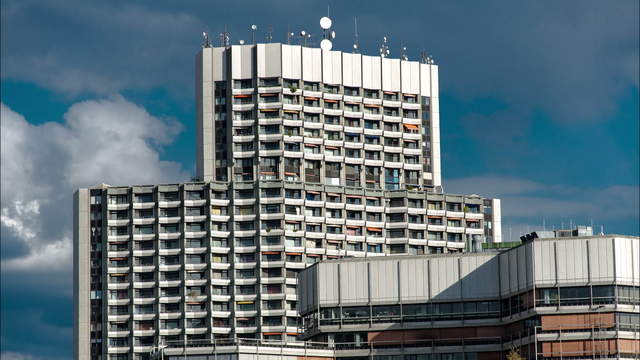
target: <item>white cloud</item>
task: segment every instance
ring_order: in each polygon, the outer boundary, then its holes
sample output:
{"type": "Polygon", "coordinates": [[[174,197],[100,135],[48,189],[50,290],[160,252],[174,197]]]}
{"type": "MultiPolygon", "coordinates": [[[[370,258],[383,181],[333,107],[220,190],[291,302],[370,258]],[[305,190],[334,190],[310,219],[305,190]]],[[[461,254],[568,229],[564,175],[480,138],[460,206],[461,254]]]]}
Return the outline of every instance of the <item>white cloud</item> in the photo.
{"type": "Polygon", "coordinates": [[[33,360],[37,359],[32,356],[32,355],[15,352],[2,352],[0,355],[1,358],[5,360],[33,360]]]}
{"type": "Polygon", "coordinates": [[[74,189],[102,183],[114,185],[145,184],[183,181],[189,176],[178,163],[161,160],[159,152],[163,146],[169,144],[181,129],[177,122],[152,116],[143,108],[117,96],[110,99],[79,102],[69,108],[63,123],[51,122],[35,125],[29,123],[19,114],[1,104],[1,174],[2,190],[1,216],[3,248],[22,248],[27,250],[20,255],[2,259],[3,270],[27,271],[37,269],[67,270],[71,263],[72,205],[71,199],[74,189]]]}

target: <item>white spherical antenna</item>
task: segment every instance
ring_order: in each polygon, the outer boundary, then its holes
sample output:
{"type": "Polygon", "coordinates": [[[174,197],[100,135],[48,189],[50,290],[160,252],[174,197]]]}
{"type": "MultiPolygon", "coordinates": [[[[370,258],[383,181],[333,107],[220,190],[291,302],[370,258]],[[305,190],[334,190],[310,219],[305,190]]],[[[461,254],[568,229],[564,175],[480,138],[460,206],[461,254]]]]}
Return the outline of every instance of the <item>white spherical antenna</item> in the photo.
{"type": "Polygon", "coordinates": [[[244,45],[245,41],[243,40],[239,40],[239,44],[242,45],[244,45]]]}
{"type": "Polygon", "coordinates": [[[300,32],[300,36],[304,37],[306,34],[307,33],[303,30],[301,31],[300,32]]]}
{"type": "Polygon", "coordinates": [[[320,20],[320,25],[322,29],[326,30],[330,28],[332,24],[332,20],[328,17],[322,17],[320,20]]]}
{"type": "Polygon", "coordinates": [[[257,28],[257,26],[255,25],[251,25],[251,29],[254,30],[258,29],[257,28]]]}
{"type": "Polygon", "coordinates": [[[353,48],[356,49],[358,48],[358,45],[357,44],[353,44],[353,48]]]}
{"type": "Polygon", "coordinates": [[[323,39],[320,43],[320,46],[322,50],[328,51],[332,49],[332,43],[331,41],[327,39],[323,39]]]}

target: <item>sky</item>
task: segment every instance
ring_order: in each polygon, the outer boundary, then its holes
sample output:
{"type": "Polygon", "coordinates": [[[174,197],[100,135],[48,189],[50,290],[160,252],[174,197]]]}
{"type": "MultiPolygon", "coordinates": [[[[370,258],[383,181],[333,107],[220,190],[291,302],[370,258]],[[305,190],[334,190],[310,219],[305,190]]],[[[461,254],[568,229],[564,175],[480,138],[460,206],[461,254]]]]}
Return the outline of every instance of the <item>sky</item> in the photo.
{"type": "Polygon", "coordinates": [[[536,229],[586,224],[608,233],[639,235],[639,2],[635,0],[599,1],[401,1],[312,1],[95,1],[1,0],[1,256],[1,358],[9,360],[71,359],[72,355],[72,194],[75,189],[101,183],[116,185],[147,184],[185,181],[195,175],[194,58],[200,47],[202,30],[210,33],[213,40],[227,26],[233,44],[251,39],[250,25],[257,24],[256,39],[263,42],[270,25],[274,42],[286,42],[286,32],[307,30],[316,44],[320,36],[318,19],[329,11],[337,34],[333,49],[351,51],[356,17],[361,53],[376,55],[384,35],[388,37],[392,57],[397,57],[404,45],[410,59],[417,60],[422,50],[432,55],[439,66],[443,181],[445,191],[502,198],[504,240],[509,240],[536,229]]]}

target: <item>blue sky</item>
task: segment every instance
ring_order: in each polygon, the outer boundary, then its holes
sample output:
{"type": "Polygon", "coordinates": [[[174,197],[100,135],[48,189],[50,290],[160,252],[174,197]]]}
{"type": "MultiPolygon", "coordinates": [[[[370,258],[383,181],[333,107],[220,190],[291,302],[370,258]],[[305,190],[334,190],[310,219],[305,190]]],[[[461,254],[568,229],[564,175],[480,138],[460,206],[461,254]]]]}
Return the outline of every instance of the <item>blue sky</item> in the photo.
{"type": "Polygon", "coordinates": [[[199,48],[202,30],[214,37],[227,26],[233,42],[250,39],[249,25],[258,24],[257,39],[264,39],[266,27],[272,24],[274,41],[285,41],[287,31],[307,30],[318,41],[318,19],[327,13],[327,3],[337,32],[335,48],[349,51],[353,38],[353,20],[357,15],[361,52],[375,55],[384,35],[390,39],[391,56],[398,56],[401,45],[407,47],[410,59],[417,59],[422,49],[433,55],[440,67],[442,147],[444,185],[447,192],[475,193],[503,198],[503,233],[506,238],[541,227],[575,223],[603,225],[605,232],[639,235],[639,69],[638,1],[597,1],[395,1],[391,7],[388,1],[241,1],[155,2],[117,1],[113,2],[4,0],[1,5],[2,197],[1,253],[2,275],[2,319],[0,343],[3,359],[71,359],[72,330],[71,237],[72,193],[75,188],[104,182],[115,185],[184,181],[194,174],[194,56],[199,48]]]}

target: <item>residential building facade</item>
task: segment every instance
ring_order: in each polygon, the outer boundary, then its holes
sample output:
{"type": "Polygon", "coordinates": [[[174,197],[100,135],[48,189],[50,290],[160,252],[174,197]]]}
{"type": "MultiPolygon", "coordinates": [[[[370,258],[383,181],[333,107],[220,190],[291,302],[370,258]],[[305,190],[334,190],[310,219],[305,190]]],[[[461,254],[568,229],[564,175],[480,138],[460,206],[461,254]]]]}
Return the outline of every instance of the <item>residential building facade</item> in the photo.
{"type": "Polygon", "coordinates": [[[296,291],[298,271],[321,260],[349,256],[370,257],[394,254],[452,253],[470,250],[484,241],[487,222],[492,222],[491,201],[474,196],[462,196],[403,190],[389,191],[324,185],[270,181],[261,184],[216,182],[167,185],[120,187],[102,186],[79,190],[76,195],[76,238],[74,258],[76,283],[77,345],[97,358],[110,359],[144,359],[154,346],[175,342],[242,338],[293,342],[298,334],[297,296],[296,291]]]}
{"type": "Polygon", "coordinates": [[[299,332],[296,289],[298,272],[317,261],[348,256],[369,257],[398,254],[417,255],[476,251],[484,243],[501,242],[500,200],[443,193],[440,166],[438,67],[432,64],[273,43],[215,48],[204,47],[196,57],[197,163],[198,181],[179,184],[128,186],[99,186],[81,189],[75,194],[74,273],[74,330],[76,359],[147,359],[153,351],[170,344],[199,344],[214,341],[241,346],[240,340],[295,343],[299,332]]]}
{"type": "Polygon", "coordinates": [[[438,70],[437,65],[390,58],[276,43],[251,45],[237,45],[216,48],[204,47],[196,58],[196,88],[198,131],[197,148],[197,172],[200,179],[207,181],[230,181],[280,180],[392,190],[419,188],[441,191],[438,70]]]}

